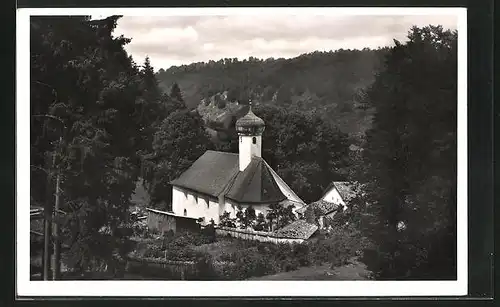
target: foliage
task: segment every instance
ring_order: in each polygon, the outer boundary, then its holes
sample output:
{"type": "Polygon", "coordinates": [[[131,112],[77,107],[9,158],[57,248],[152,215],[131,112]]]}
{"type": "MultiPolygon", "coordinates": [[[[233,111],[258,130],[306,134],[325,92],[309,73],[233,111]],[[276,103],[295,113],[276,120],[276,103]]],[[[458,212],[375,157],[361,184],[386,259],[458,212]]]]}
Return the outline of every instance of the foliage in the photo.
{"type": "Polygon", "coordinates": [[[213,243],[215,238],[208,233],[180,232],[175,234],[171,233],[166,235],[161,243],[155,242],[148,243],[147,247],[143,254],[144,257],[151,258],[160,258],[175,261],[195,261],[201,254],[193,247],[213,243]]]}
{"type": "MultiPolygon", "coordinates": [[[[143,101],[145,84],[139,69],[126,54],[124,46],[129,40],[121,36],[114,38],[111,34],[119,17],[114,16],[101,20],[92,21],[86,16],[55,17],[35,17],[30,19],[31,71],[31,163],[35,169],[45,169],[51,175],[57,169],[61,179],[61,209],[68,212],[61,237],[70,249],[65,257],[70,268],[77,271],[85,271],[97,266],[109,267],[118,262],[125,251],[127,232],[122,230],[128,227],[130,199],[140,168],[139,151],[147,149],[147,131],[143,129],[145,118],[150,118],[149,108],[143,101]]],[[[53,204],[54,185],[51,177],[39,171],[32,171],[31,195],[35,203],[53,204]]]]}
{"type": "Polygon", "coordinates": [[[395,46],[386,57],[385,70],[378,75],[373,85],[367,90],[365,104],[376,109],[372,128],[367,134],[363,155],[365,170],[359,178],[366,178],[366,185],[368,201],[367,214],[362,221],[365,234],[377,247],[365,253],[365,262],[378,279],[456,278],[456,116],[457,94],[457,32],[446,31],[439,27],[430,26],[422,28],[414,27],[408,34],[409,41],[403,44],[397,41],[395,46]]]}
{"type": "Polygon", "coordinates": [[[281,228],[289,224],[297,218],[293,212],[294,205],[284,206],[281,204],[270,204],[268,212],[265,219],[269,220],[269,225],[275,225],[273,229],[281,228]]]}
{"type": "Polygon", "coordinates": [[[149,191],[152,203],[156,205],[166,201],[168,205],[166,209],[170,209],[172,188],[169,182],[182,174],[198,158],[211,146],[208,136],[203,127],[203,122],[200,116],[196,113],[190,112],[186,110],[178,110],[171,114],[161,122],[156,131],[153,138],[152,152],[145,160],[147,172],[145,179],[149,184],[149,191]]]}
{"type": "Polygon", "coordinates": [[[255,210],[252,206],[246,207],[248,208],[242,209],[240,205],[237,212],[236,217],[237,221],[242,229],[245,229],[249,227],[253,226],[256,219],[256,214],[255,210]]]}
{"type": "Polygon", "coordinates": [[[259,231],[264,231],[269,229],[269,226],[263,213],[259,213],[256,218],[254,229],[254,230],[259,231]]]}
{"type": "Polygon", "coordinates": [[[176,81],[185,92],[185,97],[188,107],[196,107],[200,101],[219,93],[227,92],[227,101],[238,101],[242,104],[247,104],[250,97],[255,101],[260,101],[265,104],[277,105],[303,112],[316,111],[331,123],[339,124],[343,131],[353,136],[363,132],[369,126],[370,110],[359,110],[355,108],[357,93],[373,82],[374,75],[379,69],[383,55],[387,52],[387,48],[372,50],[366,48],[362,50],[339,50],[327,52],[313,52],[290,59],[246,59],[226,58],[216,61],[171,67],[156,74],[161,86],[166,90],[176,81]]]}
{"type": "Polygon", "coordinates": [[[230,213],[226,211],[224,211],[219,220],[219,225],[225,227],[236,228],[236,223],[237,219],[235,218],[230,218],[230,213]]]}
{"type": "MultiPolygon", "coordinates": [[[[333,267],[346,264],[361,250],[368,244],[361,236],[361,232],[352,226],[341,227],[317,240],[299,244],[278,244],[232,239],[224,239],[225,245],[217,248],[217,253],[213,254],[206,250],[199,252],[211,255],[205,259],[211,259],[212,266],[217,266],[216,275],[211,279],[246,279],[254,277],[273,274],[295,270],[302,266],[322,265],[329,262],[333,267]]],[[[220,240],[215,244],[221,244],[220,240]]]]}

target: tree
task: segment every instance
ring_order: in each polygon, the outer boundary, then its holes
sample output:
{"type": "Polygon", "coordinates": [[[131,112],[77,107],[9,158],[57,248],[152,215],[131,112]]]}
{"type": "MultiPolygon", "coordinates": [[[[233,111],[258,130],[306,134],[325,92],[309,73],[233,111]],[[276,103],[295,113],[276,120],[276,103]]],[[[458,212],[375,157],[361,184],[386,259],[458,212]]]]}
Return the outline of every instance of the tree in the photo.
{"type": "Polygon", "coordinates": [[[286,206],[286,207],[281,204],[271,204],[267,213],[266,218],[269,222],[270,230],[281,228],[287,225],[296,219],[296,217],[293,211],[294,206],[292,205],[286,206]],[[277,227],[273,228],[273,226],[274,225],[277,227]]]}
{"type": "MultiPolygon", "coordinates": [[[[114,38],[111,34],[120,16],[114,16],[101,20],[91,21],[89,17],[37,17],[31,19],[31,112],[34,119],[41,115],[49,115],[59,120],[52,122],[43,120],[41,125],[32,124],[31,131],[32,166],[43,168],[49,164],[60,173],[60,187],[62,200],[61,209],[68,212],[61,237],[67,249],[64,253],[65,263],[73,270],[83,272],[101,267],[114,271],[129,248],[127,241],[127,221],[129,217],[130,196],[134,189],[139,170],[139,158],[137,151],[143,146],[139,113],[143,107],[136,103],[141,96],[141,76],[138,69],[124,50],[124,45],[130,41],[122,36],[114,38]]],[[[43,174],[32,176],[31,192],[34,202],[51,202],[52,193],[46,193],[38,182],[43,174]]],[[[53,185],[48,178],[48,186],[53,185]]]]}
{"type": "Polygon", "coordinates": [[[376,249],[367,250],[365,259],[369,267],[379,279],[405,278],[409,279],[430,278],[456,278],[456,154],[457,32],[445,31],[440,27],[430,26],[422,28],[413,27],[409,34],[407,43],[397,42],[387,55],[385,70],[380,73],[366,94],[368,105],[376,109],[372,128],[368,131],[363,153],[367,194],[370,205],[363,223],[365,233],[375,245],[376,249]]]}
{"type": "Polygon", "coordinates": [[[266,219],[263,213],[259,213],[256,218],[256,222],[254,228],[254,230],[259,231],[264,231],[268,229],[268,225],[267,224],[266,219]]]}
{"type": "Polygon", "coordinates": [[[149,182],[149,192],[151,196],[151,201],[154,206],[164,202],[170,209],[171,195],[171,185],[168,183],[182,174],[197,159],[208,149],[212,147],[208,136],[203,126],[203,121],[198,113],[189,112],[188,110],[179,110],[171,114],[161,122],[153,138],[153,151],[145,158],[147,166],[147,173],[145,180],[149,182]]]}
{"type": "Polygon", "coordinates": [[[220,217],[219,225],[225,227],[236,228],[236,223],[235,225],[236,219],[232,218],[230,218],[230,213],[226,211],[224,211],[222,215],[220,217]]]}
{"type": "Polygon", "coordinates": [[[293,190],[306,202],[310,202],[318,200],[326,187],[334,180],[343,179],[347,173],[349,166],[347,136],[331,124],[324,121],[321,117],[314,114],[304,114],[300,112],[288,111],[279,107],[266,105],[254,108],[254,112],[266,122],[266,129],[263,134],[262,156],[293,190]]]}
{"type": "Polygon", "coordinates": [[[170,97],[173,99],[178,101],[179,102],[184,102],[183,96],[179,86],[177,83],[173,83],[172,88],[171,86],[170,97]]]}

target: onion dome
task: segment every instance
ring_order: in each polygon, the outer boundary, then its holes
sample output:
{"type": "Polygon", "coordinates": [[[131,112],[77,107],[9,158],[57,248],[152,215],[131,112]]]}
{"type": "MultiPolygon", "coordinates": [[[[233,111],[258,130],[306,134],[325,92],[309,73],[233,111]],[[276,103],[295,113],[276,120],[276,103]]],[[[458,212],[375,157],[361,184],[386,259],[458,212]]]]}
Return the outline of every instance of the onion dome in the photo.
{"type": "Polygon", "coordinates": [[[265,124],[263,120],[254,114],[251,107],[251,101],[249,104],[249,110],[247,114],[236,121],[236,130],[239,134],[248,135],[261,135],[265,128],[265,124]]]}

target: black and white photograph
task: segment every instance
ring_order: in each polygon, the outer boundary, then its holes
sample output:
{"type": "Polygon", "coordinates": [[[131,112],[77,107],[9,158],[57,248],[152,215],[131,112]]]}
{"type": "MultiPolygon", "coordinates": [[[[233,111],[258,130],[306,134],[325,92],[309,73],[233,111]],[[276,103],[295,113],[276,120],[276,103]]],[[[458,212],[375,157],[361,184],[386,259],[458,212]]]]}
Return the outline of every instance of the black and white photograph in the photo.
{"type": "Polygon", "coordinates": [[[18,186],[30,186],[17,197],[17,287],[19,295],[38,296],[285,296],[463,295],[467,293],[467,144],[466,9],[456,8],[223,8],[19,9],[17,53],[18,186]]]}

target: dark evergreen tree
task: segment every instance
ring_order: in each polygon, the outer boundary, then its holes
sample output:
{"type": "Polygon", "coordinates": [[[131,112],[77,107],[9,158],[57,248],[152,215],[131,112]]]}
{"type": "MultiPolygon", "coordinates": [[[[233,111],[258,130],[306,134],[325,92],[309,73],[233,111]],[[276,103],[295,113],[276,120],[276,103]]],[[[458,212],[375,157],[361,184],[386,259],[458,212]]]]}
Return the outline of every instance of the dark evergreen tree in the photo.
{"type": "Polygon", "coordinates": [[[396,45],[387,56],[385,70],[378,75],[374,84],[367,92],[367,103],[376,109],[372,130],[368,131],[365,145],[363,166],[366,170],[361,178],[365,178],[369,204],[368,215],[364,220],[365,232],[377,248],[365,251],[365,261],[379,279],[401,279],[456,278],[456,157],[457,53],[456,44],[457,32],[445,31],[440,27],[430,26],[422,28],[413,28],[409,34],[409,41],[404,44],[396,41],[396,45]]]}
{"type": "Polygon", "coordinates": [[[139,171],[139,158],[137,151],[142,149],[140,117],[142,106],[136,103],[142,94],[140,86],[141,76],[138,69],[124,50],[124,46],[129,40],[123,37],[114,38],[111,34],[115,27],[119,16],[91,21],[89,17],[35,17],[31,18],[31,109],[33,121],[31,128],[31,162],[34,169],[57,170],[58,176],[46,179],[40,172],[33,172],[31,188],[33,202],[53,203],[53,192],[45,192],[45,183],[53,191],[55,177],[60,178],[61,209],[67,212],[60,239],[64,241],[63,259],[70,269],[82,272],[102,268],[118,272],[118,265],[127,251],[127,234],[130,200],[139,171]]]}
{"type": "Polygon", "coordinates": [[[184,102],[183,96],[179,86],[177,83],[173,83],[172,88],[171,86],[170,97],[173,99],[178,101],[179,102],[184,102]]]}

